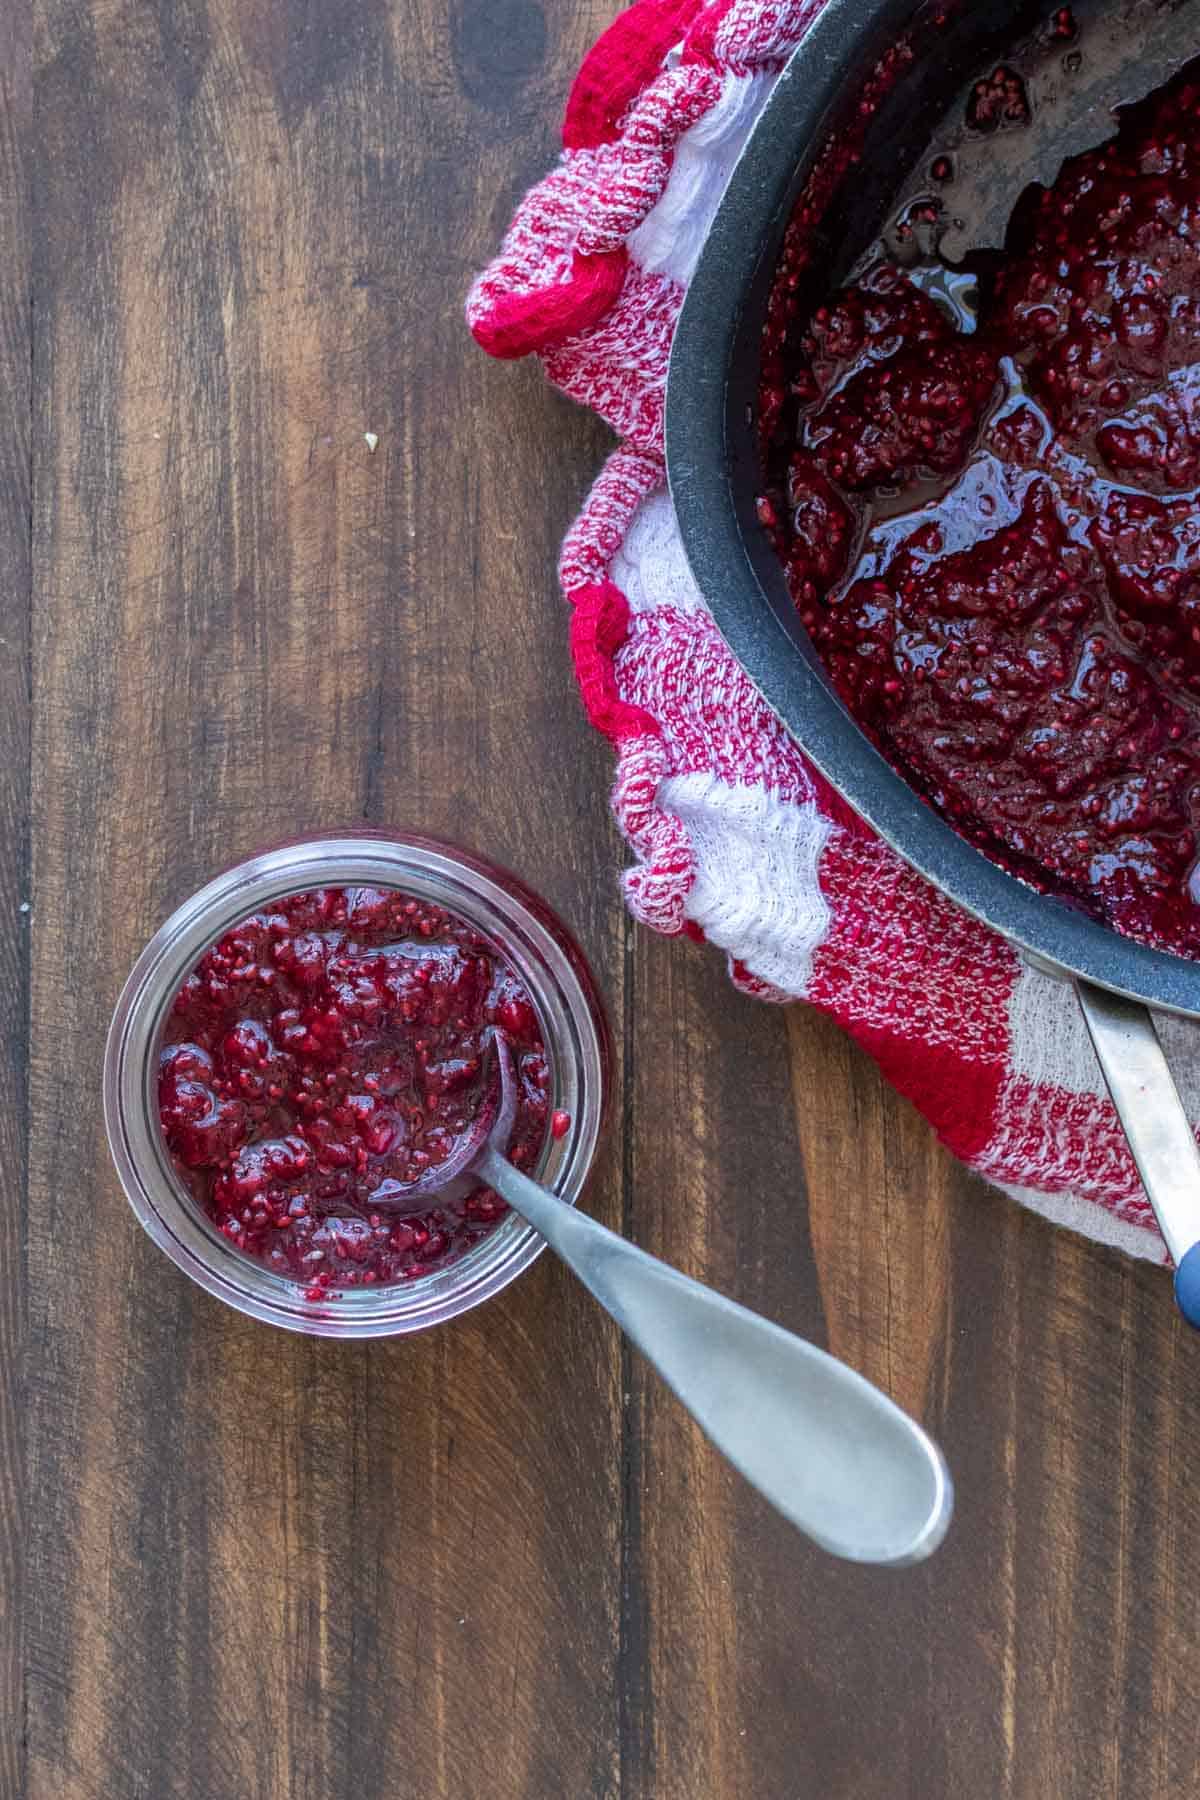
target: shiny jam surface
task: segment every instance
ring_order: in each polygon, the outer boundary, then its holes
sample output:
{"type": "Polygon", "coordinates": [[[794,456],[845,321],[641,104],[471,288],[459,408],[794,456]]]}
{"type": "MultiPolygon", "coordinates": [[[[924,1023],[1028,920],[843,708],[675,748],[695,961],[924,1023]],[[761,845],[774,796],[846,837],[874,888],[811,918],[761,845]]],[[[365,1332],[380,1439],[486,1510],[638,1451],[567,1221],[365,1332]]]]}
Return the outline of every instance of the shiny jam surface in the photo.
{"type": "Polygon", "coordinates": [[[841,698],[897,768],[958,829],[1013,873],[1085,906],[1139,941],[1200,957],[1200,882],[1196,875],[1200,813],[1200,65],[1194,64],[1167,88],[1124,115],[1113,140],[1066,163],[1051,189],[1030,188],[1015,209],[1004,254],[977,258],[977,316],[932,295],[952,285],[880,258],[804,320],[784,300],[804,258],[799,233],[788,234],[765,333],[761,411],[766,476],[758,513],[784,564],[792,597],[841,698]]]}
{"type": "Polygon", "coordinates": [[[179,990],[168,1015],[160,1053],[159,1108],[166,1143],[181,1180],[214,1224],[240,1251],[302,1285],[313,1300],[350,1288],[408,1281],[454,1261],[494,1227],[508,1209],[487,1187],[411,1216],[402,1188],[446,1157],[477,1114],[490,1073],[483,1053],[488,1032],[498,1028],[508,1037],[518,1075],[519,1107],[507,1155],[520,1168],[535,1165],[548,1130],[561,1136],[564,1116],[549,1117],[550,1069],[531,995],[496,947],[467,922],[427,901],[387,888],[331,888],[291,895],[241,921],[207,951],[179,990]]]}

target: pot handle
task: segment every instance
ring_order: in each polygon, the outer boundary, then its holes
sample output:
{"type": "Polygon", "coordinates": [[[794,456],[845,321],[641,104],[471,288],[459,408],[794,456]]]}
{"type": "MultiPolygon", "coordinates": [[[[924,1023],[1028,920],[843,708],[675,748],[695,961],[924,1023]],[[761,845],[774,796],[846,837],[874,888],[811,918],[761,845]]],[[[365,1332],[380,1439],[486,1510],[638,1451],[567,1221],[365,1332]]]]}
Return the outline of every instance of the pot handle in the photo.
{"type": "Polygon", "coordinates": [[[1148,1007],[1082,981],[1075,982],[1078,998],[1102,1071],[1148,1197],[1176,1267],[1175,1294],[1181,1312],[1191,1325],[1200,1329],[1200,1154],[1148,1007]]]}

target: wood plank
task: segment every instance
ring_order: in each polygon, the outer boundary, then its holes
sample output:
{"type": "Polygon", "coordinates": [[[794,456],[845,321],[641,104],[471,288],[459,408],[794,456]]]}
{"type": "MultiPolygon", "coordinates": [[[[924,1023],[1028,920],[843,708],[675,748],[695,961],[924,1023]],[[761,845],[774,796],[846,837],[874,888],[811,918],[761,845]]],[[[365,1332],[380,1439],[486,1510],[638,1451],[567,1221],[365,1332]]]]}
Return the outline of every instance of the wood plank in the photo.
{"type": "MultiPolygon", "coordinates": [[[[790,1327],[821,1336],[821,1310],[805,1217],[804,1178],[792,1122],[784,1012],[730,993],[720,957],[682,942],[664,944],[642,936],[637,943],[629,1003],[639,1019],[671,1021],[671,1030],[640,1031],[635,1071],[630,1232],[644,1247],[790,1327]]],[[[639,1358],[628,1366],[631,1476],[627,1498],[627,1705],[623,1725],[623,1795],[641,1797],[814,1794],[820,1789],[777,1784],[793,1767],[769,1740],[785,1727],[778,1695],[751,1714],[762,1593],[739,1618],[736,1582],[758,1546],[776,1544],[784,1565],[813,1561],[802,1542],[725,1464],[639,1358]]]]}
{"type": "Polygon", "coordinates": [[[0,20],[0,389],[4,394],[6,429],[0,437],[0,847],[0,1173],[0,1796],[24,1792],[23,1615],[24,1584],[23,1375],[27,1347],[24,1269],[30,906],[29,825],[30,701],[30,534],[31,348],[28,153],[32,116],[29,17],[10,7],[0,20]]]}
{"type": "MultiPolygon", "coordinates": [[[[503,856],[571,914],[620,1009],[623,935],[605,801],[607,762],[571,693],[554,551],[606,444],[596,424],[548,393],[536,372],[493,368],[466,337],[461,298],[518,192],[553,157],[553,111],[608,7],[504,8],[502,44],[470,5],[167,0],[130,7],[77,0],[42,6],[39,47],[36,850],[39,929],[33,979],[31,1534],[30,1800],[251,1800],[616,1791],[620,1432],[615,1336],[548,1262],[480,1317],[420,1340],[358,1347],[294,1341],[238,1319],[190,1287],[138,1233],[110,1172],[94,1110],[104,1026],[138,945],[166,911],[218,865],[276,837],[336,821],[414,822],[503,856]]],[[[600,1173],[592,1203],[619,1217],[619,1162],[600,1173]]]]}

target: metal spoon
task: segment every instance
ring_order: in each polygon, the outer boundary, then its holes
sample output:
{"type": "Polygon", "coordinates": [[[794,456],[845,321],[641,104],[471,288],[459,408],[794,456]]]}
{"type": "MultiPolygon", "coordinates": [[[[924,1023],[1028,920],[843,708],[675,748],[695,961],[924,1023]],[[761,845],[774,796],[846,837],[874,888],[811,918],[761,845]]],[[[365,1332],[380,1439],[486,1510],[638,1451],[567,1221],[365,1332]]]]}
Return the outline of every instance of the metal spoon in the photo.
{"type": "Polygon", "coordinates": [[[954,1501],[951,1479],[939,1449],[921,1428],[870,1382],[839,1360],[659,1261],[562,1201],[512,1166],[502,1152],[512,1134],[516,1105],[516,1076],[507,1039],[497,1031],[493,1040],[497,1078],[476,1120],[445,1161],[405,1187],[403,1211],[422,1211],[433,1195],[447,1196],[485,1182],[534,1228],[568,1265],[659,1373],[715,1445],[782,1514],[828,1552],[853,1561],[895,1565],[920,1561],[938,1548],[948,1527],[954,1501]]]}

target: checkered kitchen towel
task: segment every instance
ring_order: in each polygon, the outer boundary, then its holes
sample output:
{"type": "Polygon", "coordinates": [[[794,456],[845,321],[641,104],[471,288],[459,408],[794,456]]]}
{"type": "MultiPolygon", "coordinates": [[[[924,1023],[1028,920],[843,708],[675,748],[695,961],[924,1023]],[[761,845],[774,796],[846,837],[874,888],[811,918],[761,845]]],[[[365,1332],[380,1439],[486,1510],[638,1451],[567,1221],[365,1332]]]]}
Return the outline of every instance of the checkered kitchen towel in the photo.
{"type": "MultiPolygon", "coordinates": [[[[840,802],[769,710],[724,644],[686,566],[664,477],[663,410],[670,341],[683,296],[730,170],[787,57],[820,9],[822,0],[635,0],[590,51],[568,99],[559,164],[521,203],[497,259],[479,278],[468,300],[468,321],[481,346],[499,358],[539,354],[551,381],[607,420],[621,437],[562,548],[560,579],[571,608],[571,640],[583,704],[616,749],[615,813],[636,860],[623,879],[632,913],[659,931],[702,938],[726,951],[735,983],[764,999],[802,999],[835,1017],[969,1165],[1047,1217],[1137,1255],[1166,1258],[1070,989],[1028,968],[1009,945],[928,886],[840,802]]],[[[1168,1020],[1164,1033],[1194,1118],[1200,1110],[1200,1067],[1194,1026],[1168,1020]]]]}

